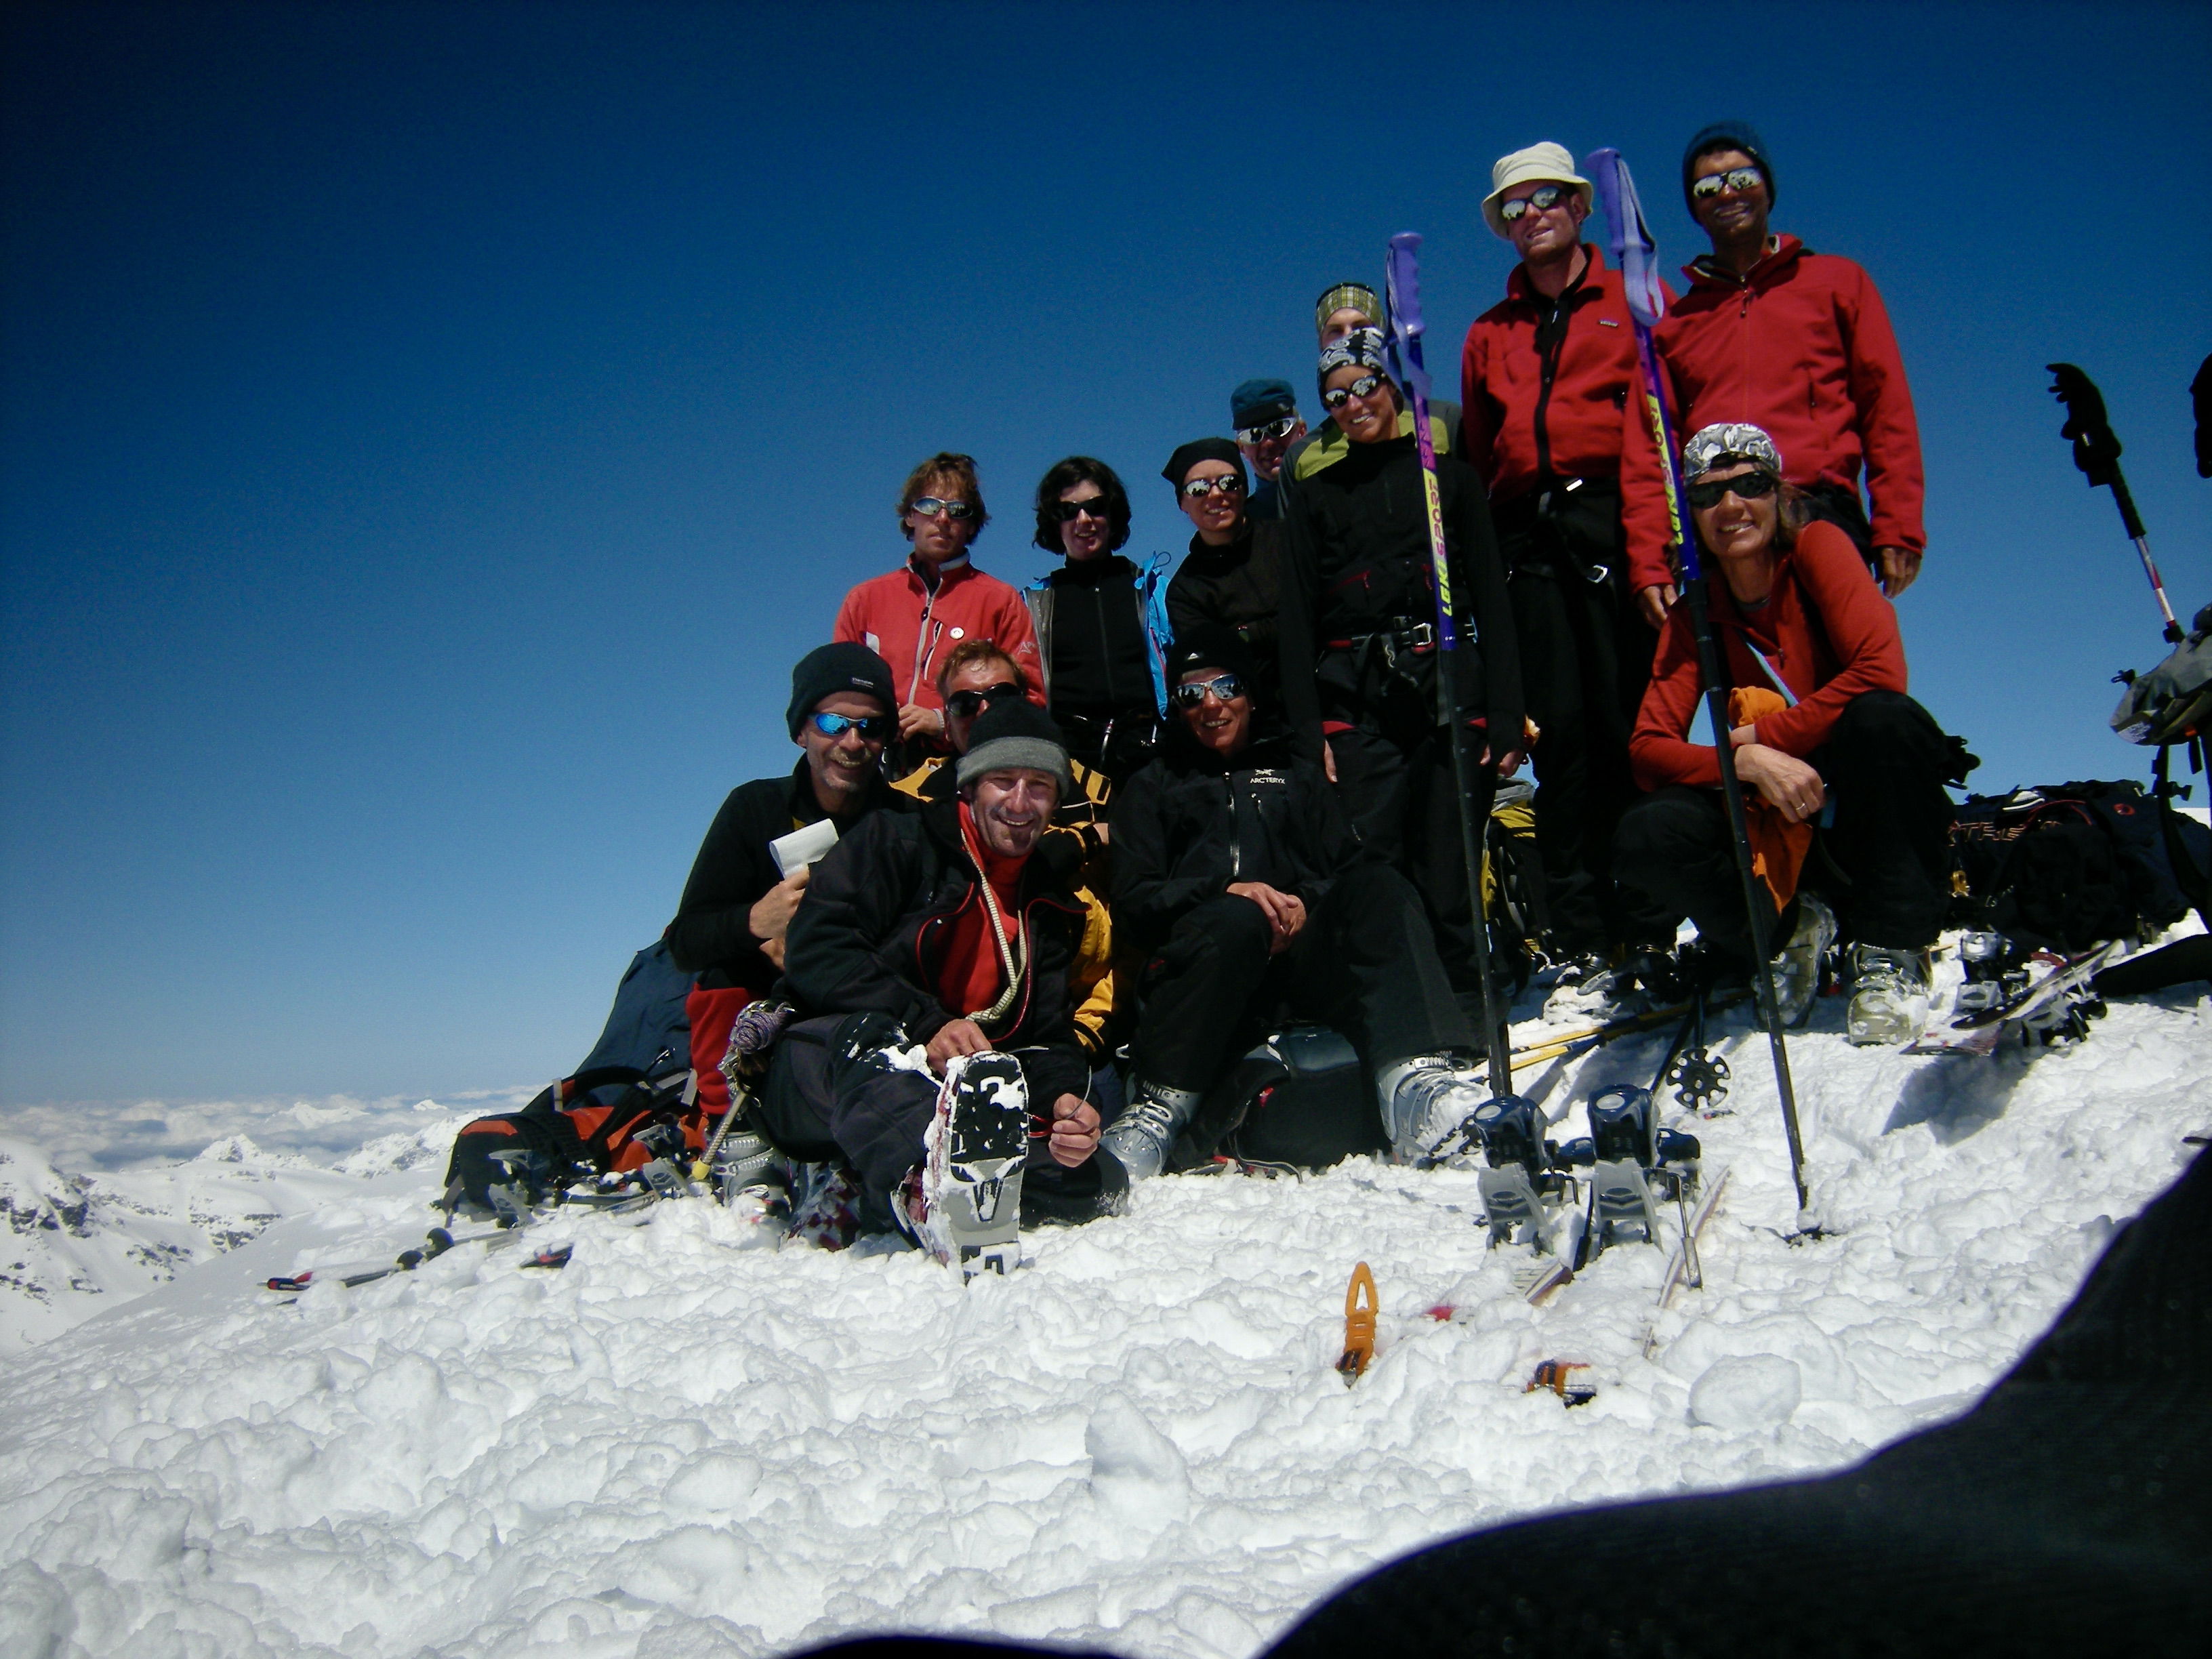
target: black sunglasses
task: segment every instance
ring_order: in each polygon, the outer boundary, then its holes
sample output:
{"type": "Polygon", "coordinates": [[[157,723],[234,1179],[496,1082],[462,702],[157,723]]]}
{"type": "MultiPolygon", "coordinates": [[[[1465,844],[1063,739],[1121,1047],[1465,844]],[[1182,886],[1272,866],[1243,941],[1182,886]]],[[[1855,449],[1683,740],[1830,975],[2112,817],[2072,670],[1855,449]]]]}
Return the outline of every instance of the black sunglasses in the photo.
{"type": "Polygon", "coordinates": [[[1775,492],[1778,481],[1772,474],[1761,470],[1720,480],[1709,480],[1689,483],[1686,494],[1693,510],[1705,511],[1719,504],[1725,495],[1732,493],[1746,501],[1763,498],[1775,492]]]}
{"type": "Polygon", "coordinates": [[[1537,186],[1526,198],[1506,200],[1499,204],[1498,216],[1503,222],[1510,226],[1529,211],[1548,211],[1571,192],[1568,186],[1547,184],[1537,186]]]}
{"type": "Polygon", "coordinates": [[[1763,173],[1757,167],[1741,167],[1699,178],[1692,185],[1691,192],[1693,200],[1707,200],[1718,197],[1724,190],[1732,194],[1744,194],[1765,180],[1763,173]]]}
{"type": "Polygon", "coordinates": [[[1356,380],[1346,386],[1323,391],[1321,400],[1331,411],[1342,407],[1352,398],[1365,398],[1372,395],[1382,383],[1382,376],[1370,373],[1356,380]]]}
{"type": "Polygon", "coordinates": [[[890,715],[881,714],[855,719],[832,712],[818,711],[807,717],[816,730],[834,739],[839,738],[848,729],[857,729],[863,739],[878,742],[887,740],[896,730],[896,722],[890,715]]]}
{"type": "Polygon", "coordinates": [[[945,697],[945,707],[951,714],[963,719],[973,719],[986,707],[1009,697],[1021,697],[1024,690],[1020,685],[1010,683],[1001,683],[981,689],[966,689],[951,693],[945,697]]]}
{"type": "Polygon", "coordinates": [[[1219,701],[1225,702],[1245,695],[1245,687],[1240,677],[1231,672],[1225,672],[1208,680],[1178,684],[1170,693],[1170,699],[1177,708],[1194,708],[1201,705],[1209,691],[1219,701]]]}
{"type": "Polygon", "coordinates": [[[1058,502],[1054,509],[1056,519],[1064,522],[1072,521],[1079,516],[1085,514],[1103,520],[1110,520],[1111,514],[1107,497],[1103,495],[1073,501],[1064,501],[1058,502]]]}

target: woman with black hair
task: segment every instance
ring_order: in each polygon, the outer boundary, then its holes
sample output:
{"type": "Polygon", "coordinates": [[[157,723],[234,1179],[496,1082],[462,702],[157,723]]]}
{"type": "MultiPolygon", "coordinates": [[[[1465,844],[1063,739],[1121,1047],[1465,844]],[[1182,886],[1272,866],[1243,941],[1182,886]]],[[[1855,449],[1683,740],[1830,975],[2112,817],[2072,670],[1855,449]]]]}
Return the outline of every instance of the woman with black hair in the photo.
{"type": "Polygon", "coordinates": [[[1164,595],[1167,555],[1160,554],[1143,570],[1118,552],[1128,538],[1130,509],[1126,490],[1113,469],[1094,458],[1071,455],[1049,469],[1037,486],[1036,546],[1065,556],[1063,566],[1024,590],[1036,629],[1049,713],[1064,732],[1070,757],[1116,782],[1150,757],[1164,706],[1163,642],[1168,635],[1164,595]]]}

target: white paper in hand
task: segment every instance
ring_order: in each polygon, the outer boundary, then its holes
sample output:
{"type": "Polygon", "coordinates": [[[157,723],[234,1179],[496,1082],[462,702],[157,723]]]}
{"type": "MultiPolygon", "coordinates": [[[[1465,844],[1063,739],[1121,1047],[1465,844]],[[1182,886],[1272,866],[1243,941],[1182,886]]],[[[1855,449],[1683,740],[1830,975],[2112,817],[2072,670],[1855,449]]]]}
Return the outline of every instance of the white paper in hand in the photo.
{"type": "Polygon", "coordinates": [[[806,867],[826,854],[838,841],[835,823],[826,817],[770,842],[769,849],[781,875],[787,878],[798,870],[806,867]]]}

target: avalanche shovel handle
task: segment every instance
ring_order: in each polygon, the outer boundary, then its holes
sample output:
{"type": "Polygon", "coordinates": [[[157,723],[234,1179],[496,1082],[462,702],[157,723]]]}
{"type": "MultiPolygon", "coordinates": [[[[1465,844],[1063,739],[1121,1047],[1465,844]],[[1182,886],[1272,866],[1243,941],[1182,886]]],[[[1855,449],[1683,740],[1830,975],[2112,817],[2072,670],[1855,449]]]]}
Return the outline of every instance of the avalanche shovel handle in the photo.
{"type": "Polygon", "coordinates": [[[1346,1304],[1346,1338],[1344,1352],[1335,1365],[1348,1387],[1356,1382],[1371,1361],[1375,1347],[1377,1301],[1375,1283],[1369,1266],[1363,1261],[1356,1265],[1347,1287],[1346,1304]]]}

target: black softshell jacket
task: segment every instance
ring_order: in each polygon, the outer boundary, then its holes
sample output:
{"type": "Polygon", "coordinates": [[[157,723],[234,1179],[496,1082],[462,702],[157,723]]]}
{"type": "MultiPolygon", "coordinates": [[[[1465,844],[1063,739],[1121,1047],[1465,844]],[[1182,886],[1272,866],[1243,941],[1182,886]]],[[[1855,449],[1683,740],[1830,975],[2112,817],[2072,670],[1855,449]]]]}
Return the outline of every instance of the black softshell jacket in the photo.
{"type": "MultiPolygon", "coordinates": [[[[1279,639],[1281,683],[1289,726],[1300,754],[1317,760],[1324,724],[1387,731],[1402,726],[1423,697],[1435,709],[1434,650],[1388,662],[1378,646],[1349,647],[1343,643],[1389,629],[1397,621],[1432,623],[1436,614],[1426,500],[1415,438],[1410,433],[1377,444],[1343,444],[1337,459],[1301,473],[1290,493],[1279,639]]],[[[1520,748],[1524,701],[1510,599],[1481,481],[1455,454],[1437,455],[1440,501],[1456,617],[1473,621],[1472,641],[1462,635],[1455,680],[1456,704],[1464,718],[1484,718],[1490,732],[1506,733],[1501,747],[1520,748]]]]}
{"type": "MultiPolygon", "coordinates": [[[[808,1016],[879,1012],[896,1017],[913,1040],[925,1042],[956,1016],[939,1003],[936,988],[944,976],[943,951],[956,915],[982,902],[981,877],[960,842],[957,798],[925,802],[917,812],[877,814],[864,822],[818,863],[787,935],[784,989],[808,1016]]],[[[1054,1091],[1083,1094],[1090,1075],[1072,1018],[1079,1002],[1073,974],[1089,909],[1075,891],[1077,859],[1063,837],[1047,837],[1025,863],[1018,891],[1019,908],[1030,935],[1025,988],[1010,1021],[988,1031],[996,1048],[1051,1049],[1054,1091]]]]}
{"type": "Polygon", "coordinates": [[[1263,738],[1227,763],[1194,741],[1177,723],[1164,755],[1133,775],[1115,793],[1111,806],[1115,921],[1144,951],[1156,949],[1179,920],[1197,905],[1220,896],[1232,882],[1260,882],[1316,905],[1335,878],[1361,857],[1358,842],[1320,765],[1292,756],[1287,738],[1263,738]]]}
{"type": "MultiPolygon", "coordinates": [[[[750,908],[781,880],[769,843],[826,816],[817,800],[806,762],[802,758],[788,777],[758,779],[739,786],[726,797],[699,848],[675,917],[664,932],[671,958],[681,970],[708,974],[714,984],[746,988],[757,997],[767,995],[779,975],[749,927],[750,908]]],[[[841,840],[867,816],[884,809],[900,814],[911,810],[911,799],[873,779],[856,812],[835,818],[841,840]]]]}

